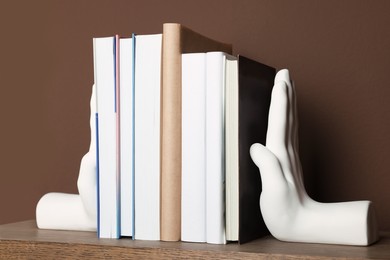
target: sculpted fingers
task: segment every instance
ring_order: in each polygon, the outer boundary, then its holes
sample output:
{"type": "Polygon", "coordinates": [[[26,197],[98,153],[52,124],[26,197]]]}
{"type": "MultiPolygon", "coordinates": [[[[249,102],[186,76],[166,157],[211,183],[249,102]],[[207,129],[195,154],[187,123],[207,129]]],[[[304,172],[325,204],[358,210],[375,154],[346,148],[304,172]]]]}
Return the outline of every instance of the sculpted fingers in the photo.
{"type": "Polygon", "coordinates": [[[297,101],[295,87],[294,83],[290,77],[288,70],[281,70],[276,77],[276,80],[284,81],[287,87],[288,99],[289,105],[288,106],[287,141],[288,153],[291,166],[292,170],[292,176],[294,179],[294,183],[298,190],[303,194],[305,193],[302,176],[302,169],[299,154],[298,126],[298,120],[297,101]]]}
{"type": "Polygon", "coordinates": [[[285,84],[285,90],[283,96],[287,99],[286,104],[287,104],[286,115],[287,116],[283,117],[286,121],[285,126],[285,136],[284,140],[285,144],[285,151],[282,152],[277,149],[271,148],[271,149],[277,156],[281,162],[285,175],[286,179],[295,186],[298,186],[298,190],[302,188],[301,171],[301,167],[297,147],[298,142],[297,111],[295,91],[294,86],[287,69],[284,69],[279,71],[275,77],[275,87],[281,84],[285,84]]]}
{"type": "Polygon", "coordinates": [[[267,134],[266,145],[269,150],[277,157],[279,161],[286,178],[289,182],[294,183],[294,179],[292,174],[293,168],[290,157],[289,151],[290,137],[289,133],[290,125],[289,115],[290,111],[290,104],[288,94],[288,87],[285,81],[278,79],[279,72],[276,77],[275,84],[273,88],[270,107],[269,112],[269,116],[267,134]]]}
{"type": "Polygon", "coordinates": [[[252,159],[259,169],[260,171],[262,182],[263,187],[262,188],[263,192],[267,192],[267,190],[275,188],[278,189],[287,185],[281,166],[278,160],[274,154],[268,149],[264,146],[258,143],[256,143],[251,146],[250,150],[250,154],[252,159]]]}
{"type": "Polygon", "coordinates": [[[303,174],[302,169],[299,153],[299,146],[298,125],[299,125],[298,114],[297,101],[295,85],[293,81],[291,81],[292,97],[293,120],[293,127],[292,140],[293,154],[293,159],[295,163],[297,180],[299,184],[301,189],[304,190],[303,174]]]}
{"type": "Polygon", "coordinates": [[[285,141],[286,145],[289,150],[289,156],[291,156],[291,151],[293,139],[294,131],[294,112],[293,105],[294,107],[293,97],[293,93],[290,79],[289,72],[287,69],[283,69],[278,72],[275,77],[275,85],[280,84],[285,84],[285,95],[287,99],[286,120],[286,126],[285,124],[286,130],[286,136],[285,141]]]}
{"type": "Polygon", "coordinates": [[[289,164],[291,167],[292,177],[291,175],[291,180],[296,186],[300,185],[301,181],[300,172],[300,163],[296,148],[297,142],[297,133],[298,129],[297,128],[296,101],[295,90],[290,77],[288,69],[284,69],[279,71],[275,78],[275,81],[280,81],[285,82],[287,89],[288,104],[287,125],[287,147],[289,164]]]}
{"type": "Polygon", "coordinates": [[[273,152],[275,152],[274,150],[286,148],[287,142],[286,130],[287,128],[287,114],[288,108],[287,87],[284,81],[279,81],[275,83],[272,91],[271,102],[269,110],[269,114],[267,134],[266,143],[267,147],[273,152]]]}

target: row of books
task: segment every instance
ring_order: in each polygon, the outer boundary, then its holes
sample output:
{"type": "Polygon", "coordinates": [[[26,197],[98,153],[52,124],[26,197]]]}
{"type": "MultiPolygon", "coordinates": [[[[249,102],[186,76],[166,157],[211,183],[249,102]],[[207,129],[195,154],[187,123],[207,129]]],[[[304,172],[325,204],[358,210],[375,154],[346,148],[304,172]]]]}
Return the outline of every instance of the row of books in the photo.
{"type": "Polygon", "coordinates": [[[275,69],[241,56],[232,56],[231,46],[207,38],[179,24],[163,24],[163,34],[143,35],[133,35],[127,38],[117,36],[94,38],[94,68],[97,102],[96,128],[97,132],[98,194],[98,236],[102,238],[117,238],[130,235],[133,239],[150,240],[204,242],[222,244],[228,241],[246,242],[267,233],[259,208],[259,198],[261,190],[261,182],[258,170],[250,159],[249,146],[256,142],[265,143],[269,105],[275,69]]]}

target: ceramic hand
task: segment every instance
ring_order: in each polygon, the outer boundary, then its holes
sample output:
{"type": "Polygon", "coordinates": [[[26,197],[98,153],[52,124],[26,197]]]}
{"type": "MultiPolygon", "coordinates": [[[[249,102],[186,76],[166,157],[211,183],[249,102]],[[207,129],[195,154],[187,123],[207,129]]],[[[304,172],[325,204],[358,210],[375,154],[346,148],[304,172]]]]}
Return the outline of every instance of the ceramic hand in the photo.
{"type": "Polygon", "coordinates": [[[91,139],[89,151],[84,156],[81,161],[78,180],[77,183],[79,194],[69,194],[54,192],[46,194],[39,200],[36,209],[36,219],[38,227],[44,229],[74,230],[91,231],[96,231],[97,227],[97,214],[96,169],[96,147],[95,143],[96,137],[95,119],[96,107],[96,88],[93,86],[90,104],[90,123],[91,139]]]}
{"type": "Polygon", "coordinates": [[[279,240],[295,242],[325,243],[355,245],[369,245],[378,239],[377,229],[373,206],[370,201],[362,201],[335,203],[320,203],[313,200],[306,193],[303,182],[302,173],[298,150],[298,126],[296,96],[294,86],[290,79],[288,70],[282,70],[277,73],[270,106],[266,145],[253,144],[250,150],[251,158],[259,168],[262,180],[262,192],[260,198],[260,207],[265,223],[273,236],[279,240]]]}

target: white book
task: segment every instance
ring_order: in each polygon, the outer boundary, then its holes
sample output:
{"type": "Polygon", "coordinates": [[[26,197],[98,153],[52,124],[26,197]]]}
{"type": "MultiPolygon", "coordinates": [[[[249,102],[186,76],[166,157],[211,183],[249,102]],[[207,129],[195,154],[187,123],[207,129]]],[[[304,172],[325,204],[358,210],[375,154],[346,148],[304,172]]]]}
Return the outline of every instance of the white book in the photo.
{"type": "Polygon", "coordinates": [[[135,239],[146,240],[160,240],[160,105],[161,93],[160,89],[161,85],[161,59],[162,37],[161,33],[153,35],[137,35],[135,43],[135,146],[135,239]]]}
{"type": "Polygon", "coordinates": [[[133,175],[134,159],[133,154],[134,144],[133,140],[134,136],[134,128],[133,115],[134,107],[133,69],[133,38],[120,38],[119,43],[120,57],[119,61],[120,97],[120,176],[121,202],[121,236],[133,236],[134,215],[133,204],[134,195],[133,192],[133,175]]]}
{"type": "Polygon", "coordinates": [[[225,64],[226,54],[222,52],[208,52],[207,57],[206,96],[206,211],[207,243],[222,244],[226,244],[225,227],[225,154],[225,133],[224,122],[225,110],[224,111],[225,64]]]}
{"type": "Polygon", "coordinates": [[[116,79],[117,81],[115,68],[117,67],[116,46],[117,40],[113,37],[93,38],[94,56],[94,70],[97,95],[97,140],[98,197],[98,236],[101,238],[119,238],[120,234],[120,198],[118,157],[117,136],[117,113],[116,100],[117,96],[116,79]]]}
{"type": "Polygon", "coordinates": [[[205,134],[206,112],[206,53],[190,53],[188,54],[182,54],[182,182],[181,215],[181,240],[189,242],[206,242],[206,138],[205,134]]]}
{"type": "Polygon", "coordinates": [[[226,56],[225,85],[225,140],[226,172],[226,239],[230,241],[238,241],[239,201],[239,192],[238,188],[239,178],[238,172],[239,174],[238,153],[239,149],[238,113],[238,62],[237,58],[229,55],[226,56]]]}

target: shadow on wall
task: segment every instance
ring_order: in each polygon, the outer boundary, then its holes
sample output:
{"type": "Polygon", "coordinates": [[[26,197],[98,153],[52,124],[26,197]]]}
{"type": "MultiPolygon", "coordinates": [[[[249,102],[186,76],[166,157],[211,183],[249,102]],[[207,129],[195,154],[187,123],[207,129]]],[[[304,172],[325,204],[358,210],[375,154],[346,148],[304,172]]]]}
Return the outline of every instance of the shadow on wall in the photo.
{"type": "MultiPolygon", "coordinates": [[[[345,200],[343,193],[344,185],[350,185],[348,178],[337,165],[343,165],[344,156],[342,151],[346,144],[342,137],[345,130],[339,126],[339,119],[329,114],[326,114],[326,109],[316,107],[315,102],[302,99],[298,99],[299,133],[299,140],[301,161],[303,170],[304,181],[307,192],[313,199],[322,202],[336,202],[345,200]]],[[[355,200],[360,198],[354,198],[355,200]]]]}

